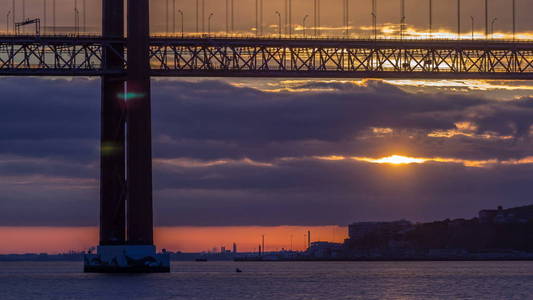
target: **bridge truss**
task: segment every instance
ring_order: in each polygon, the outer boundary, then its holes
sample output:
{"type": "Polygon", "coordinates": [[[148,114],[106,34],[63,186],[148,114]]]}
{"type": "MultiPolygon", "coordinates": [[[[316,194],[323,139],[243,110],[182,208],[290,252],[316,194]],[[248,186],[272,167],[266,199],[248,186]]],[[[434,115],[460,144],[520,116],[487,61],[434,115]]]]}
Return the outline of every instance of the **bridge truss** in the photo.
{"type": "MultiPolygon", "coordinates": [[[[152,37],[150,43],[151,76],[202,77],[311,77],[334,78],[408,78],[445,79],[533,79],[533,43],[493,41],[399,40],[254,39],[194,38],[164,38],[152,37]]],[[[104,48],[114,50],[112,45],[127,44],[121,39],[104,39],[97,37],[0,37],[0,75],[97,76],[125,72],[127,53],[112,53],[123,58],[123,68],[108,68],[103,62],[104,48]]]]}

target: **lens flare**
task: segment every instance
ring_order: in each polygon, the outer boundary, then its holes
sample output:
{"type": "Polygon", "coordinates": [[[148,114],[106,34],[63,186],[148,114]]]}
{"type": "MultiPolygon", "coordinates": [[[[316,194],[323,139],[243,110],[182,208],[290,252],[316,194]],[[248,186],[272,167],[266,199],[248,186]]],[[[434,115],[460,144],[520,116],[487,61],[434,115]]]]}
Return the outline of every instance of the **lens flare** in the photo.
{"type": "Polygon", "coordinates": [[[126,100],[131,100],[141,98],[145,96],[143,93],[139,93],[129,92],[127,93],[121,93],[117,95],[119,98],[128,101],[126,100]]]}

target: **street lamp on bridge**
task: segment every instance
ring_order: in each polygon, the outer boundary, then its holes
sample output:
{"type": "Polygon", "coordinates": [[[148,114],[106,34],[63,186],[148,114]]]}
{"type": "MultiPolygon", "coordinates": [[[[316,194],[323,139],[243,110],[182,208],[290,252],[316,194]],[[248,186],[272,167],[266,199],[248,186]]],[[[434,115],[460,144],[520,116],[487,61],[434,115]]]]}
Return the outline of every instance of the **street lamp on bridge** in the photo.
{"type": "Polygon", "coordinates": [[[10,9],[6,15],[6,33],[9,33],[9,19],[11,14],[11,10],[10,9]]]}
{"type": "Polygon", "coordinates": [[[183,39],[184,35],[184,14],[182,10],[180,9],[178,9],[178,13],[180,14],[181,20],[181,36],[183,39]]]}
{"type": "Polygon", "coordinates": [[[173,0],[173,5],[172,9],[173,15],[173,34],[177,33],[176,32],[176,0],[173,0]]]}
{"type": "Polygon", "coordinates": [[[279,37],[281,40],[282,34],[282,20],[281,13],[279,11],[275,11],[275,13],[278,17],[279,18],[278,27],[279,37]]]}
{"type": "Polygon", "coordinates": [[[493,18],[491,22],[491,39],[494,39],[494,26],[496,22],[499,19],[497,18],[493,18]]]}
{"type": "Polygon", "coordinates": [[[305,17],[303,19],[303,35],[305,39],[306,37],[306,22],[309,17],[309,15],[305,15],[305,17]]]}
{"type": "Polygon", "coordinates": [[[209,37],[211,34],[211,30],[212,26],[211,28],[212,19],[214,15],[214,13],[210,13],[209,17],[208,18],[208,33],[209,37]]]}
{"type": "Polygon", "coordinates": [[[471,39],[474,40],[474,30],[475,20],[473,16],[470,16],[471,20],[471,39]]]}

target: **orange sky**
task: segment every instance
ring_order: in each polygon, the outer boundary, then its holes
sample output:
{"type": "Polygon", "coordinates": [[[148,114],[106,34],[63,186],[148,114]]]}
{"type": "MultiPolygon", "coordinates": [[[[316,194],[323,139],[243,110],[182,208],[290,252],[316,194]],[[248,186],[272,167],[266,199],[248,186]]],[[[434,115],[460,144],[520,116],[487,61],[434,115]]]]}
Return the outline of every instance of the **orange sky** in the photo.
{"type": "MultiPolygon", "coordinates": [[[[342,242],[347,236],[347,228],[334,226],[310,227],[287,226],[271,227],[253,227],[160,227],[155,229],[155,242],[159,249],[165,248],[172,251],[195,252],[211,250],[215,247],[219,250],[222,245],[230,250],[233,242],[237,243],[239,251],[255,251],[261,240],[261,235],[265,234],[265,245],[266,251],[271,251],[291,248],[291,234],[293,238],[293,250],[300,250],[304,247],[305,235],[308,229],[312,231],[312,241],[331,241],[342,242]]],[[[97,244],[98,238],[98,231],[96,227],[0,227],[0,254],[13,253],[58,253],[73,250],[77,251],[84,250],[97,244]]]]}

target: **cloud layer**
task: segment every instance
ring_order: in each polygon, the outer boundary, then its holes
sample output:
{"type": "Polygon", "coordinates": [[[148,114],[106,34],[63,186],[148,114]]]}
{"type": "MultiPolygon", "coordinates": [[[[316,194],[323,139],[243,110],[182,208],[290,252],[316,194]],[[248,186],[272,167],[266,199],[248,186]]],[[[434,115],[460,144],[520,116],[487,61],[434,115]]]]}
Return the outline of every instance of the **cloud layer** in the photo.
{"type": "MultiPolygon", "coordinates": [[[[408,218],[415,220],[472,216],[478,209],[500,205],[508,206],[529,204],[533,174],[531,134],[533,121],[533,98],[523,97],[496,100],[492,98],[434,89],[433,93],[409,90],[383,81],[348,82],[320,81],[292,82],[289,89],[276,80],[270,83],[271,91],[212,80],[189,81],[158,80],[153,82],[154,170],[156,224],[163,225],[311,225],[346,224],[353,221],[408,218]],[[395,154],[430,159],[424,164],[396,166],[352,159],[356,157],[378,158],[395,154]]],[[[96,225],[98,212],[99,82],[95,80],[9,79],[0,80],[3,106],[0,117],[0,225],[96,225]]]]}

